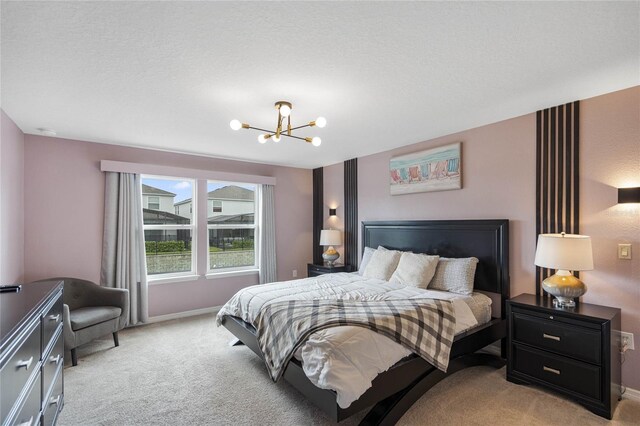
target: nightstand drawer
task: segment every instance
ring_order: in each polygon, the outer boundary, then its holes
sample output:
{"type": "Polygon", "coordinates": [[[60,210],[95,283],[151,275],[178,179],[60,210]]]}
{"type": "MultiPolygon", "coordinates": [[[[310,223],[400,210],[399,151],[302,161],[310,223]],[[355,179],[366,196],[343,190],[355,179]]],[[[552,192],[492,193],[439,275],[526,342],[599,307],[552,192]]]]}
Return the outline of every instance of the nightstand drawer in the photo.
{"type": "Polygon", "coordinates": [[[586,397],[597,400],[601,400],[601,368],[596,366],[520,345],[516,344],[513,348],[513,368],[515,372],[521,373],[563,389],[569,390],[586,397]]]}
{"type": "Polygon", "coordinates": [[[546,349],[578,359],[597,364],[601,364],[601,335],[599,331],[573,325],[565,324],[560,322],[517,313],[513,313],[513,340],[524,343],[540,348],[546,349]]]}

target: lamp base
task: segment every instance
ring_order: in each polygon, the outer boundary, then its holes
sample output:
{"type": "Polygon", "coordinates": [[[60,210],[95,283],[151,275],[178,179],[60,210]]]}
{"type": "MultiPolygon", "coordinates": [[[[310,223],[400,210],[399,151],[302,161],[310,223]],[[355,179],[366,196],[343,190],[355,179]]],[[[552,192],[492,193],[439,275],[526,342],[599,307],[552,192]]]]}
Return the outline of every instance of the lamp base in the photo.
{"type": "Polygon", "coordinates": [[[555,275],[553,275],[545,279],[542,283],[542,288],[548,293],[554,296],[554,307],[567,308],[571,308],[576,306],[574,299],[586,294],[587,289],[586,285],[578,278],[573,275],[568,271],[564,270],[558,270],[555,275]]]}
{"type": "Polygon", "coordinates": [[[321,255],[324,260],[328,265],[328,266],[333,267],[335,262],[340,256],[340,254],[331,246],[321,255]]]}

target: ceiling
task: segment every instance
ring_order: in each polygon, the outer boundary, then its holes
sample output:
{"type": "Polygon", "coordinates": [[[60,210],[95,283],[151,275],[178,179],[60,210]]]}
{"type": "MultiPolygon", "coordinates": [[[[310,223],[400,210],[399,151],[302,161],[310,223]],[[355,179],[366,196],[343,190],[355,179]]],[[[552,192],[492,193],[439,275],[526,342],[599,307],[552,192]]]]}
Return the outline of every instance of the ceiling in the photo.
{"type": "Polygon", "coordinates": [[[24,132],[38,134],[38,128],[53,128],[59,137],[309,168],[323,166],[487,124],[578,99],[583,99],[640,84],[640,2],[468,2],[299,2],[1,2],[1,106],[24,132]],[[308,129],[300,134],[323,138],[320,148],[286,137],[279,143],[257,144],[258,131],[232,131],[228,124],[233,117],[258,127],[273,128],[277,117],[272,104],[279,99],[293,102],[292,123],[297,126],[324,115],[328,123],[324,129],[308,129]]]}

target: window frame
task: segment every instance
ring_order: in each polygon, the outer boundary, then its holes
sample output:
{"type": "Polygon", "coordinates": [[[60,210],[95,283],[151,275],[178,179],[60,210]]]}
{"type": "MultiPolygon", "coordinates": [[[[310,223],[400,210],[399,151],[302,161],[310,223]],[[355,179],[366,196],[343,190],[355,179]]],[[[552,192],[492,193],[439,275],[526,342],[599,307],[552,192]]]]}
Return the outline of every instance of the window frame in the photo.
{"type": "Polygon", "coordinates": [[[239,224],[219,225],[207,223],[209,219],[207,211],[206,223],[207,227],[206,232],[207,261],[206,270],[206,276],[209,278],[220,276],[245,273],[259,272],[259,243],[261,237],[259,223],[260,204],[259,197],[259,193],[262,184],[256,183],[206,179],[207,191],[207,197],[206,201],[208,206],[209,197],[208,196],[210,183],[241,186],[244,185],[252,185],[255,187],[254,194],[254,224],[239,224]],[[229,267],[212,269],[211,264],[209,233],[213,229],[254,229],[254,261],[253,265],[229,267]]]}
{"type": "MultiPolygon", "coordinates": [[[[187,271],[174,272],[154,274],[149,274],[145,264],[145,274],[149,283],[156,281],[165,281],[175,279],[177,280],[197,276],[197,256],[198,258],[197,241],[198,230],[197,221],[197,215],[192,214],[190,220],[190,224],[154,225],[147,225],[143,224],[142,234],[143,240],[146,244],[145,231],[150,230],[191,230],[191,269],[187,271]]],[[[144,179],[153,179],[175,181],[179,182],[186,181],[190,182],[192,186],[191,202],[193,206],[197,202],[198,186],[198,179],[184,177],[152,175],[148,174],[141,174],[140,181],[142,185],[144,179]]],[[[145,261],[146,259],[146,249],[145,251],[145,261]]],[[[148,203],[146,208],[148,209],[148,203]]]]}

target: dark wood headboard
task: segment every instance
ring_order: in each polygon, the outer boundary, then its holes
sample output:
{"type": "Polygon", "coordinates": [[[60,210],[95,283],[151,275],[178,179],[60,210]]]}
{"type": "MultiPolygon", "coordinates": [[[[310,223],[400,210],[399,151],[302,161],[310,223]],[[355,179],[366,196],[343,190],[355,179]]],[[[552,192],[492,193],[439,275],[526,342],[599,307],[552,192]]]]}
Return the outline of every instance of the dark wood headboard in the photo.
{"type": "Polygon", "coordinates": [[[383,221],[372,221],[362,222],[362,251],[366,247],[376,248],[380,245],[390,249],[437,255],[454,258],[475,257],[479,259],[475,277],[474,288],[483,291],[500,294],[502,302],[502,316],[505,312],[504,303],[509,297],[510,284],[509,273],[509,221],[505,219],[493,220],[383,221]]]}

